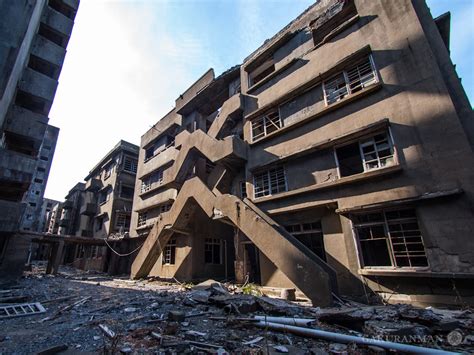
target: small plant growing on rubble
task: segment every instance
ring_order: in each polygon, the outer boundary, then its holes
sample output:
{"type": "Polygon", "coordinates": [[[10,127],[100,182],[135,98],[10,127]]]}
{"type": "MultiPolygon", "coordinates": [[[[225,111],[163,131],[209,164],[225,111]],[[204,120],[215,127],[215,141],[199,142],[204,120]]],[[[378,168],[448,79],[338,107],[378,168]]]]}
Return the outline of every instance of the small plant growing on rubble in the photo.
{"type": "Polygon", "coordinates": [[[258,296],[258,297],[263,295],[258,286],[252,283],[248,283],[242,287],[242,293],[248,295],[258,296]]]}

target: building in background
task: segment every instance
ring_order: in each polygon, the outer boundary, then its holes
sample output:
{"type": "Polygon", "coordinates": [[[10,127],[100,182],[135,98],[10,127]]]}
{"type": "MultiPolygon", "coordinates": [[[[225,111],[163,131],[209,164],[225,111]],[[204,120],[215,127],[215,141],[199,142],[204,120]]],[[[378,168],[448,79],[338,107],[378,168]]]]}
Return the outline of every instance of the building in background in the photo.
{"type": "Polygon", "coordinates": [[[72,30],[79,0],[18,0],[0,2],[0,172],[0,276],[16,277],[22,270],[22,266],[27,257],[29,246],[27,238],[15,238],[14,234],[19,230],[21,218],[25,211],[25,195],[33,182],[38,169],[42,146],[48,127],[48,116],[55,94],[68,43],[72,30]]]}
{"type": "Polygon", "coordinates": [[[433,19],[424,1],[323,0],[317,2],[246,58],[241,66],[215,78],[212,71],[207,72],[176,100],[174,109],[142,136],[132,219],[132,236],[148,236],[133,264],[131,277],[140,278],[148,275],[185,280],[209,278],[235,278],[239,282],[249,281],[272,287],[296,288],[318,305],[329,305],[334,294],[367,297],[374,295],[391,302],[473,304],[474,250],[471,243],[474,232],[474,123],[473,112],[449,56],[449,14],[433,19]]]}
{"type": "MultiPolygon", "coordinates": [[[[20,226],[20,229],[27,231],[43,232],[45,221],[45,210],[43,207],[45,199],[44,195],[52,162],[59,133],[59,129],[48,124],[39,153],[39,157],[35,171],[33,175],[33,180],[23,200],[26,205],[20,226]]],[[[48,209],[52,209],[50,205],[48,209]]],[[[51,201],[45,203],[51,203],[51,201]]]]}

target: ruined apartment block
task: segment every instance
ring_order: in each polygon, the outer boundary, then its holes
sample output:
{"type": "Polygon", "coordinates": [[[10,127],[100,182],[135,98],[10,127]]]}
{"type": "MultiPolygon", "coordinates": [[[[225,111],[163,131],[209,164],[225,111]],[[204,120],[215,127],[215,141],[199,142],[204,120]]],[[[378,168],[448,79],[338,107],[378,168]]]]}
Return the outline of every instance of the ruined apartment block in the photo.
{"type": "Polygon", "coordinates": [[[132,218],[132,237],[148,237],[132,266],[132,277],[156,276],[181,280],[215,278],[254,282],[269,287],[296,288],[318,305],[329,305],[334,294],[385,298],[391,302],[440,303],[472,302],[474,212],[474,154],[474,124],[472,110],[449,56],[450,14],[433,19],[424,1],[320,0],[246,58],[241,64],[216,77],[211,69],[176,99],[175,108],[142,136],[132,218]]]}
{"type": "MultiPolygon", "coordinates": [[[[14,233],[19,230],[21,218],[25,211],[25,202],[31,197],[26,195],[34,181],[40,173],[47,179],[47,170],[40,162],[43,151],[42,142],[49,139],[47,131],[56,129],[48,125],[48,116],[55,94],[61,69],[80,0],[17,0],[0,2],[0,132],[1,136],[0,151],[0,275],[14,276],[20,272],[28,251],[29,242],[27,238],[15,238],[14,233]],[[38,171],[41,167],[44,171],[38,171]]],[[[44,191],[44,187],[38,182],[37,190],[44,191]]]]}
{"type": "MultiPolygon", "coordinates": [[[[64,250],[58,251],[62,253],[61,262],[74,265],[76,267],[87,270],[114,271],[108,267],[113,268],[117,266],[104,243],[104,239],[122,239],[128,237],[130,225],[133,197],[137,168],[137,162],[139,147],[121,139],[98,163],[85,178],[85,183],[80,182],[71,189],[65,199],[52,214],[49,226],[49,233],[65,236],[86,237],[86,239],[76,238],[65,238],[64,250]]],[[[53,248],[57,248],[56,244],[53,248]]]]}

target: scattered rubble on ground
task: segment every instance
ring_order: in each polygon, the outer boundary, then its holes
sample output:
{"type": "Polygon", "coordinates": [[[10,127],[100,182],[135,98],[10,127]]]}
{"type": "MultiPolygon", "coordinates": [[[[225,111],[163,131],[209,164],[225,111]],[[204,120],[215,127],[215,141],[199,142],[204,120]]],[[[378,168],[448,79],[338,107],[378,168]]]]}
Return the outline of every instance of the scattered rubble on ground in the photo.
{"type": "Polygon", "coordinates": [[[79,352],[128,353],[152,352],[165,354],[180,353],[214,353],[275,354],[280,353],[303,354],[353,354],[358,353],[377,354],[385,352],[376,339],[444,350],[469,353],[474,351],[474,314],[469,310],[450,310],[416,308],[406,305],[383,305],[369,306],[345,300],[343,305],[324,309],[247,292],[234,285],[221,284],[212,280],[193,287],[188,284],[162,282],[150,279],[137,281],[63,267],[58,275],[44,275],[38,266],[17,283],[2,286],[0,291],[1,307],[17,304],[39,303],[47,312],[0,318],[0,353],[58,353],[65,350],[79,352]],[[346,343],[315,338],[310,335],[294,335],[302,330],[307,333],[316,332],[368,338],[373,340],[373,344],[360,345],[350,341],[346,343]]]}

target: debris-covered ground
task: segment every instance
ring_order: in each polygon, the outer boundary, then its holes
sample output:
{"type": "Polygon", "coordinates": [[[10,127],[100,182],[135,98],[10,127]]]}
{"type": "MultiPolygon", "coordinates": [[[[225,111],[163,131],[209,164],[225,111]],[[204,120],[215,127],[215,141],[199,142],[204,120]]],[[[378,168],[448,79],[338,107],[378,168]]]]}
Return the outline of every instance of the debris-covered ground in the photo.
{"type": "Polygon", "coordinates": [[[49,350],[48,355],[63,350],[67,353],[82,352],[109,353],[217,353],[267,354],[271,353],[316,354],[332,353],[341,354],[382,354],[387,351],[378,346],[377,339],[457,352],[472,353],[474,349],[473,341],[474,315],[470,310],[458,310],[422,309],[404,305],[386,306],[367,306],[351,302],[333,308],[321,309],[268,297],[243,293],[255,293],[257,289],[236,287],[210,281],[197,286],[173,284],[150,280],[135,281],[63,267],[57,276],[43,275],[41,268],[36,268],[16,284],[2,287],[0,292],[1,306],[39,302],[47,310],[43,313],[5,318],[5,311],[0,308],[0,354],[29,354],[49,350]],[[291,333],[288,327],[278,331],[270,330],[272,324],[286,321],[300,329],[317,329],[329,332],[373,339],[373,344],[363,345],[318,339],[291,333]],[[311,321],[295,320],[303,318],[311,321]]]}

